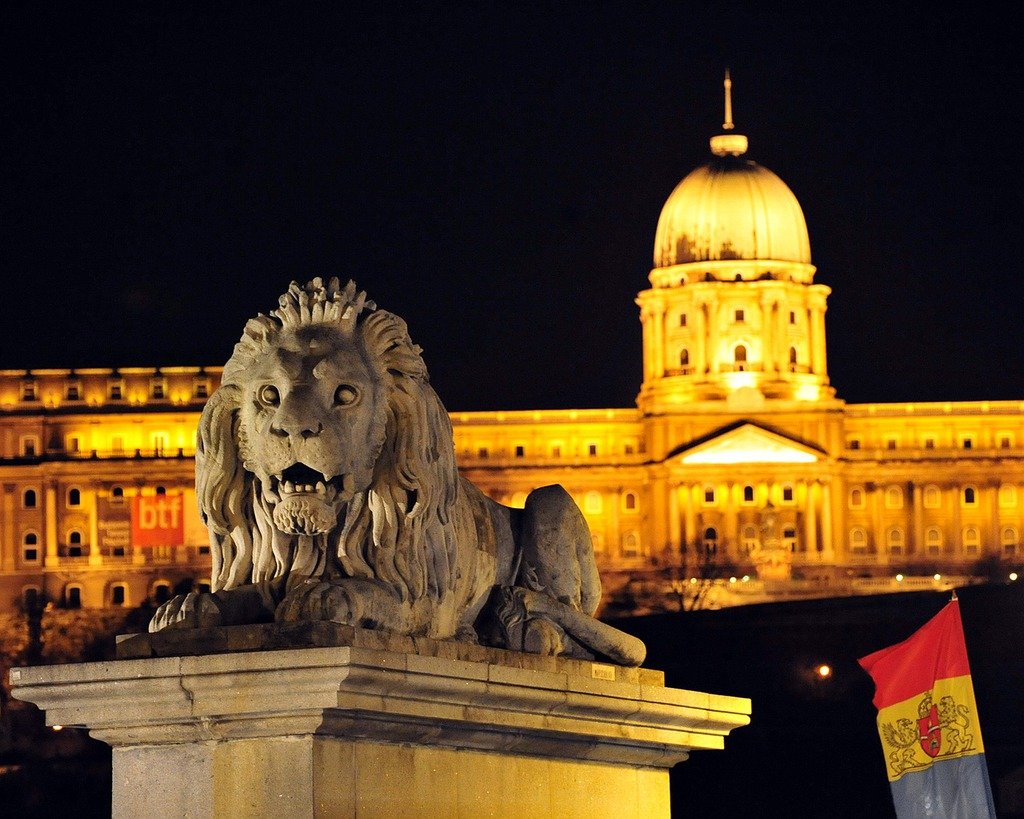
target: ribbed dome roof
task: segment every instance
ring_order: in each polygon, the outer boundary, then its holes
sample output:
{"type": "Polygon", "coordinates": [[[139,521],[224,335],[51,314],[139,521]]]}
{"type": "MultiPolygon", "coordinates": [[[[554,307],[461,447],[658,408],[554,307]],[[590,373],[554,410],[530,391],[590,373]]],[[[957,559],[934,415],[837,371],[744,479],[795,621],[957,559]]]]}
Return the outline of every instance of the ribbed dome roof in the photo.
{"type": "Polygon", "coordinates": [[[733,132],[711,138],[711,147],[715,157],[686,176],[671,193],[662,210],[656,231],[654,255],[655,269],[685,263],[721,260],[773,260],[810,264],[810,248],[807,227],[801,207],[789,187],[771,171],[742,156],[747,146],[746,138],[733,132]]]}

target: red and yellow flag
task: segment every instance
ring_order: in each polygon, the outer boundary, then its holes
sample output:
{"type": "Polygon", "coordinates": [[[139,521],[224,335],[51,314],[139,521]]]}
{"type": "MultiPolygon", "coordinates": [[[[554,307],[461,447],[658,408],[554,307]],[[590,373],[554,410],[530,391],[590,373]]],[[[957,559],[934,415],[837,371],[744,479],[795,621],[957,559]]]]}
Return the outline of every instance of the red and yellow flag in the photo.
{"type": "Polygon", "coordinates": [[[874,680],[876,689],[873,701],[878,711],[877,722],[896,811],[900,819],[911,817],[935,817],[973,819],[996,819],[962,627],[958,600],[954,599],[907,640],[859,659],[860,664],[874,680]]]}

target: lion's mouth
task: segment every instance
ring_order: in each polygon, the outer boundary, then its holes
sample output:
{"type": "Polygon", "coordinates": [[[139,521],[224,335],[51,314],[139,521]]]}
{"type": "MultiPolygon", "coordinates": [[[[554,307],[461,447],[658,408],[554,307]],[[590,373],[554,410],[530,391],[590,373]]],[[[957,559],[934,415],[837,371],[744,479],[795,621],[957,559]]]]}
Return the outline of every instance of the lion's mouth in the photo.
{"type": "Polygon", "coordinates": [[[329,476],[302,463],[296,463],[279,473],[271,476],[271,491],[280,500],[298,496],[314,496],[329,504],[338,496],[349,497],[354,493],[355,483],[353,474],[346,474],[329,476]]]}

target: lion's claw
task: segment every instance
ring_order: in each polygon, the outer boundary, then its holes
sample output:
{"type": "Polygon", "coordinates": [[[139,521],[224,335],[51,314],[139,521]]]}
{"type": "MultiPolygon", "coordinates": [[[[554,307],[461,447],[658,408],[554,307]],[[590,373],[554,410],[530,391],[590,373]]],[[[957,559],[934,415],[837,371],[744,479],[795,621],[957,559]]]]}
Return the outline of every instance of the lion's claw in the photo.
{"type": "Polygon", "coordinates": [[[196,592],[192,592],[185,595],[178,595],[160,606],[150,621],[149,632],[156,632],[166,627],[181,628],[206,628],[222,624],[222,615],[218,599],[215,594],[196,592]]]}

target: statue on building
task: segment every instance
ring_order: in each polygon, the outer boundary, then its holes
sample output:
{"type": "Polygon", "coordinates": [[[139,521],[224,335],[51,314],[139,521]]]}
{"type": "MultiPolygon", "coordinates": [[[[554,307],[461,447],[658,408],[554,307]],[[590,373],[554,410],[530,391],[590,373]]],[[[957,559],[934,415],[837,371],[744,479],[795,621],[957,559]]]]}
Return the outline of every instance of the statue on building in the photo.
{"type": "Polygon", "coordinates": [[[780,536],[778,514],[774,506],[768,501],[761,515],[760,544],[750,555],[760,580],[789,580],[792,574],[792,556],[780,536]]]}
{"type": "Polygon", "coordinates": [[[579,509],[561,485],[534,489],[522,510],[499,505],[457,474],[450,418],[429,383],[427,369],[401,318],[378,308],[354,285],[316,279],[303,286],[293,282],[273,312],[250,320],[223,373],[222,385],[207,402],[199,425],[196,460],[197,499],[210,535],[213,563],[211,591],[178,596],[158,608],[149,631],[271,621],[327,621],[412,635],[467,640],[510,649],[639,665],[646,653],[642,642],[593,618],[602,593],[589,530],[579,509]]]}

